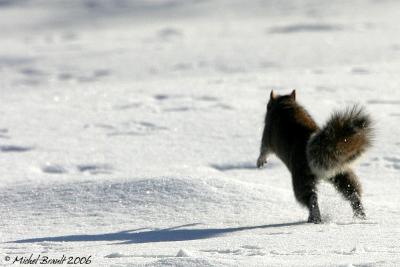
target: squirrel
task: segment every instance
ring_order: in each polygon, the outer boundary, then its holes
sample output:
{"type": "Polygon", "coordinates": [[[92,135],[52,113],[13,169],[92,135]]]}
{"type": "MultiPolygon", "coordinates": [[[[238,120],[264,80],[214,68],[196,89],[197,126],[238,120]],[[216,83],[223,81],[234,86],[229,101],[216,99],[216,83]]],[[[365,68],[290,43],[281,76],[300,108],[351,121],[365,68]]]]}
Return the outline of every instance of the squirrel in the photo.
{"type": "Polygon", "coordinates": [[[360,107],[356,105],[343,111],[333,113],[324,127],[320,128],[306,110],[296,102],[296,93],[294,89],[290,95],[276,95],[272,89],[265,117],[265,125],[262,136],[260,152],[257,162],[257,167],[261,168],[267,161],[267,156],[273,152],[284,163],[291,173],[294,193],[298,202],[309,209],[308,222],[317,224],[322,222],[318,204],[317,185],[320,180],[325,180],[333,184],[346,200],[350,202],[355,217],[361,219],[367,219],[361,199],[362,188],[358,178],[349,165],[362,154],[372,143],[372,124],[370,116],[360,107]]]}

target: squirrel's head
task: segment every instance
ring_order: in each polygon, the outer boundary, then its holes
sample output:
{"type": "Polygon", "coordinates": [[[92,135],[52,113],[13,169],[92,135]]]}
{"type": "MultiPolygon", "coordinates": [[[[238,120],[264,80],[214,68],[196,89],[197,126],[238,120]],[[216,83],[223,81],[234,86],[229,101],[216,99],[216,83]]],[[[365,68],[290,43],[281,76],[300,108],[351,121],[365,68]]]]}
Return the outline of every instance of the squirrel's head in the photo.
{"type": "Polygon", "coordinates": [[[274,92],[274,90],[271,90],[270,97],[269,101],[267,105],[267,110],[271,110],[273,106],[277,105],[286,104],[290,104],[295,102],[296,100],[296,90],[294,90],[288,95],[279,95],[274,92]]]}

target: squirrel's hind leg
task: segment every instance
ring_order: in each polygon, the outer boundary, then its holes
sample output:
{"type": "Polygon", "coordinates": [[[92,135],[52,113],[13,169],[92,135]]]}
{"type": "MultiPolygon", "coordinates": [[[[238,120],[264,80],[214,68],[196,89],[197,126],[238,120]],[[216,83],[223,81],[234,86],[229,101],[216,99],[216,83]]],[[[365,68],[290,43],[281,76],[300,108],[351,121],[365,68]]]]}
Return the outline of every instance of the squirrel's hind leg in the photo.
{"type": "Polygon", "coordinates": [[[322,222],[318,202],[318,197],[316,191],[316,185],[314,176],[310,176],[304,175],[306,176],[301,176],[293,177],[293,183],[294,191],[296,198],[300,203],[308,208],[309,212],[308,222],[318,224],[322,222]]]}
{"type": "Polygon", "coordinates": [[[366,219],[366,215],[362,204],[361,197],[362,190],[361,185],[356,174],[352,170],[348,169],[348,170],[344,172],[337,175],[330,179],[330,181],[335,187],[343,196],[346,200],[350,201],[354,216],[361,219],[366,219]]]}
{"type": "Polygon", "coordinates": [[[309,198],[308,204],[309,214],[308,222],[318,224],[322,222],[322,221],[318,204],[318,201],[317,194],[313,192],[309,198]]]}

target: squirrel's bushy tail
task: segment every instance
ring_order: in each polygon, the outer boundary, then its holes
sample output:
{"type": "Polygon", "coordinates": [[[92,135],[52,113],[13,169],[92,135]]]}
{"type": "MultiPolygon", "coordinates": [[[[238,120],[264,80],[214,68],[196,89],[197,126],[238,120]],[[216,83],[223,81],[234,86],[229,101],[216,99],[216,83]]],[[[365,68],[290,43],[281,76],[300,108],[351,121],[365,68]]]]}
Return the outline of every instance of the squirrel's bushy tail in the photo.
{"type": "Polygon", "coordinates": [[[330,178],[346,169],[347,165],[356,159],[371,145],[372,139],[372,129],[370,116],[361,107],[355,106],[344,111],[334,113],[323,128],[312,135],[309,140],[307,146],[307,157],[310,168],[314,174],[322,178],[330,178]]]}

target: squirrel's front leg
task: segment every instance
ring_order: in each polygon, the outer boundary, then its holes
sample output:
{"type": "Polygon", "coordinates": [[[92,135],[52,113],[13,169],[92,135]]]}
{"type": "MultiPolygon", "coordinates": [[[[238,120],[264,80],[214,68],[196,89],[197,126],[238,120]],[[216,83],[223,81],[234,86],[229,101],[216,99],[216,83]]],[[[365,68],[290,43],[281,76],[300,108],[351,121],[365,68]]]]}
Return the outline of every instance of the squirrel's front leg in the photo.
{"type": "Polygon", "coordinates": [[[265,163],[267,163],[268,150],[266,147],[262,147],[260,153],[260,154],[257,161],[257,168],[259,168],[263,167],[265,163]]]}
{"type": "Polygon", "coordinates": [[[262,168],[267,161],[267,157],[270,151],[269,146],[267,141],[268,139],[268,125],[266,124],[264,128],[262,137],[260,150],[260,154],[257,161],[257,168],[262,168]]]}
{"type": "Polygon", "coordinates": [[[260,154],[257,161],[257,168],[259,168],[263,167],[266,162],[267,162],[267,154],[260,154]]]}

